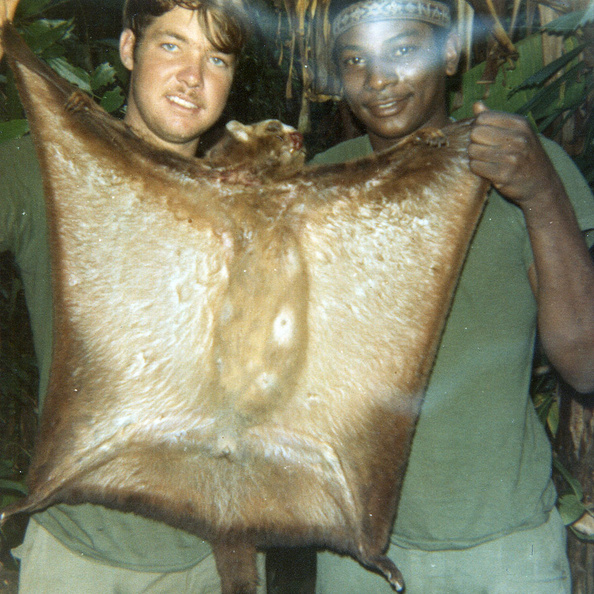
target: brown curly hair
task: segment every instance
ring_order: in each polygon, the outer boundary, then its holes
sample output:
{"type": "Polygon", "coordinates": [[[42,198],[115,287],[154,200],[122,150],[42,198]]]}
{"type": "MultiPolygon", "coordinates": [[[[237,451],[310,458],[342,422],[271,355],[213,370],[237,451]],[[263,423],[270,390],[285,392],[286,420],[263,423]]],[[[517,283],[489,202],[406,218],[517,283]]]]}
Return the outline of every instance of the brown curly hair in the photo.
{"type": "Polygon", "coordinates": [[[199,23],[207,38],[218,51],[236,55],[240,53],[248,39],[250,34],[250,19],[245,6],[242,0],[126,0],[123,11],[123,28],[132,30],[138,43],[141,39],[147,27],[158,17],[177,7],[185,8],[196,12],[199,23]]]}

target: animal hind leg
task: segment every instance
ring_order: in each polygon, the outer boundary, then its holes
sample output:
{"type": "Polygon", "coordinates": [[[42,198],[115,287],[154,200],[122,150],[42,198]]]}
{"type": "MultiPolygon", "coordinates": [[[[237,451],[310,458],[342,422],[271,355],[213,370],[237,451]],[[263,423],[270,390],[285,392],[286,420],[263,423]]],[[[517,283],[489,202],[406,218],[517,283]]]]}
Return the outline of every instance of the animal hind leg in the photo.
{"type": "Polygon", "coordinates": [[[212,544],[217,568],[221,581],[221,594],[257,594],[258,574],[256,560],[256,550],[253,545],[240,542],[218,542],[212,544]]]}
{"type": "Polygon", "coordinates": [[[396,592],[402,592],[405,586],[403,577],[401,573],[391,560],[387,557],[382,555],[369,558],[363,558],[363,563],[384,577],[396,592]]]}

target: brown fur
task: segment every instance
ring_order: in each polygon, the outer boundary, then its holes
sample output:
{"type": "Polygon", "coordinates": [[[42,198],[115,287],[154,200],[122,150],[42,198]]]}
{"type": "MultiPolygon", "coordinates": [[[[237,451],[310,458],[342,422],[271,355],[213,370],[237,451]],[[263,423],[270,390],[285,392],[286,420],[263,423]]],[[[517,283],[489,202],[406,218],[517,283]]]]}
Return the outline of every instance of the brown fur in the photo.
{"type": "Polygon", "coordinates": [[[440,134],[420,135],[387,152],[347,164],[312,168],[278,181],[244,183],[207,162],[154,150],[47,69],[28,51],[11,26],[4,27],[3,42],[15,72],[35,137],[44,175],[50,231],[55,304],[55,354],[36,453],[29,475],[30,495],[3,515],[36,511],[60,502],[92,502],[145,515],[194,532],[212,542],[225,593],[255,592],[255,549],[276,546],[314,545],[347,554],[385,576],[394,588],[402,588],[402,576],[385,554],[421,400],[457,278],[484,201],[485,186],[467,167],[468,122],[449,126],[440,134]]]}
{"type": "Polygon", "coordinates": [[[224,168],[227,176],[232,172],[248,172],[262,180],[269,179],[277,179],[290,176],[302,169],[305,159],[305,150],[303,142],[303,136],[296,129],[277,120],[265,120],[248,126],[234,120],[227,123],[224,135],[205,155],[206,162],[216,168],[224,168]]]}

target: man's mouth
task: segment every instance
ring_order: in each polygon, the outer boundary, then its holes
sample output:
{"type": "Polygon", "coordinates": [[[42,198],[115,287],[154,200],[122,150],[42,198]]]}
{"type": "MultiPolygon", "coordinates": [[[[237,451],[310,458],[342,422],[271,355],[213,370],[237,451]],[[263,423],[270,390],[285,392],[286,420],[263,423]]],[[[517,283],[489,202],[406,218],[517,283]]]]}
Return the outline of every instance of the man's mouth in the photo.
{"type": "Polygon", "coordinates": [[[187,109],[197,109],[201,106],[197,102],[191,101],[185,98],[181,97],[177,95],[167,95],[167,99],[173,103],[187,109]]]}
{"type": "Polygon", "coordinates": [[[372,102],[367,103],[366,107],[370,113],[377,117],[384,117],[393,115],[403,109],[406,103],[406,96],[401,98],[396,98],[372,102]]]}

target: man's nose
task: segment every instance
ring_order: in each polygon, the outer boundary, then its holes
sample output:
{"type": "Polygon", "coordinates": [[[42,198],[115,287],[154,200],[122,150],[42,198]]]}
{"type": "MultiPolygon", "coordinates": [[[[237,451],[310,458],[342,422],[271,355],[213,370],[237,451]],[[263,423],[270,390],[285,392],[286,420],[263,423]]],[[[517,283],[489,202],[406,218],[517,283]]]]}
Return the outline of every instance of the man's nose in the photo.
{"type": "Polygon", "coordinates": [[[389,84],[397,81],[398,77],[395,66],[381,59],[371,60],[367,69],[367,74],[366,85],[370,88],[375,90],[383,88],[389,84]]]}
{"type": "Polygon", "coordinates": [[[177,76],[178,80],[189,87],[198,87],[202,86],[203,78],[203,66],[201,60],[197,59],[192,60],[188,60],[180,69],[177,76]]]}

